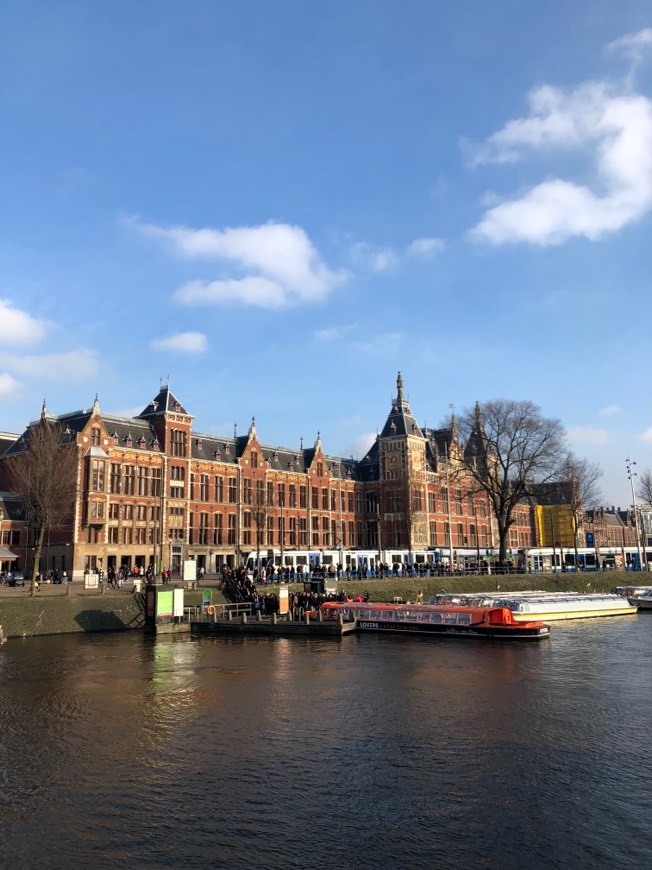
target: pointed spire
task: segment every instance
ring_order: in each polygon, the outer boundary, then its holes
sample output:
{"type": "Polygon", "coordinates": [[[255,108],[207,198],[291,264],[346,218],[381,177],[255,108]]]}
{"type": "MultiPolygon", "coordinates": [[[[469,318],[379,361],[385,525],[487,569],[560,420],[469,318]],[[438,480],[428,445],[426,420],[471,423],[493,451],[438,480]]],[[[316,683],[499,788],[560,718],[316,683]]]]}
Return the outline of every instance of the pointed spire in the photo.
{"type": "Polygon", "coordinates": [[[100,413],[98,394],[96,392],[92,410],[92,411],[94,415],[99,415],[100,413]]]}
{"type": "Polygon", "coordinates": [[[320,431],[318,431],[317,436],[317,438],[315,442],[315,449],[322,449],[322,444],[321,440],[320,431]]]}
{"type": "Polygon", "coordinates": [[[480,409],[479,403],[476,399],[475,408],[475,426],[477,431],[480,432],[482,425],[480,409]]]}
{"type": "Polygon", "coordinates": [[[399,370],[397,378],[397,403],[399,404],[403,402],[403,382],[401,373],[399,370]]]}
{"type": "Polygon", "coordinates": [[[255,418],[256,417],[252,416],[251,423],[249,430],[249,437],[257,437],[257,435],[255,423],[255,418]]]}
{"type": "Polygon", "coordinates": [[[458,434],[457,423],[454,408],[454,404],[450,403],[448,407],[452,409],[451,418],[451,445],[458,443],[458,434]]]}
{"type": "Polygon", "coordinates": [[[44,397],[43,401],[41,415],[41,420],[43,421],[47,419],[47,412],[46,401],[44,397]]]}
{"type": "Polygon", "coordinates": [[[237,439],[237,423],[234,423],[234,440],[237,439]]]}

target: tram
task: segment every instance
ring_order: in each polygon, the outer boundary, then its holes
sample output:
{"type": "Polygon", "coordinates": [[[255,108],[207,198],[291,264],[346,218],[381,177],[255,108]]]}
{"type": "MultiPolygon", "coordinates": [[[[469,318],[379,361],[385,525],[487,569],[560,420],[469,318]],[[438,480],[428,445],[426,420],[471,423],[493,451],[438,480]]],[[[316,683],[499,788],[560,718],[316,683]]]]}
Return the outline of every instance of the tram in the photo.
{"type": "Polygon", "coordinates": [[[380,563],[387,567],[388,572],[401,573],[426,571],[442,557],[439,551],[412,551],[396,549],[382,551],[374,550],[334,550],[326,549],[304,550],[261,549],[259,553],[250,550],[245,557],[245,568],[250,575],[258,574],[264,566],[268,575],[271,569],[276,576],[280,568],[288,572],[292,579],[299,579],[315,572],[336,573],[339,569],[343,575],[353,575],[371,577],[377,576],[380,563]]]}
{"type": "Polygon", "coordinates": [[[559,547],[546,547],[544,548],[526,548],[518,551],[519,563],[530,573],[551,573],[558,572],[623,570],[634,571],[646,570],[646,566],[652,565],[652,548],[647,548],[644,552],[635,547],[621,547],[577,548],[577,563],[575,548],[559,547]]]}

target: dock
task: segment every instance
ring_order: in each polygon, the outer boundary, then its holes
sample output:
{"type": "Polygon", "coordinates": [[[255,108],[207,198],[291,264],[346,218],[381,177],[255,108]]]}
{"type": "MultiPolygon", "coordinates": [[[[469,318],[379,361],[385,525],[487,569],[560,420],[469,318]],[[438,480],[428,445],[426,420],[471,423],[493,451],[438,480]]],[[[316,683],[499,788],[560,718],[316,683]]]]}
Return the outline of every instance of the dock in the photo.
{"type": "Polygon", "coordinates": [[[263,616],[258,612],[254,618],[242,613],[237,619],[214,616],[190,622],[191,635],[201,636],[223,634],[257,635],[290,637],[303,636],[330,637],[341,637],[355,632],[357,622],[337,620],[322,621],[318,619],[312,619],[305,615],[301,618],[294,619],[289,616],[263,616]]]}

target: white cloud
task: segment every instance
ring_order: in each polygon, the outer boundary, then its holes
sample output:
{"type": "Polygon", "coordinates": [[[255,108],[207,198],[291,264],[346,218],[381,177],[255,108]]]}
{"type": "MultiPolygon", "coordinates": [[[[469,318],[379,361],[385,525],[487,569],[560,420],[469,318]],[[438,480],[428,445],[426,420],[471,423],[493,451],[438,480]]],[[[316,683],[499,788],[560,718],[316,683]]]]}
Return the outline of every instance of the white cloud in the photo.
{"type": "Polygon", "coordinates": [[[441,239],[433,237],[425,237],[414,240],[406,249],[407,254],[411,256],[427,256],[442,251],[445,247],[445,243],[441,239]]]}
{"type": "Polygon", "coordinates": [[[622,413],[622,409],[618,404],[614,404],[605,407],[600,410],[600,415],[604,417],[610,417],[618,415],[622,413]]]}
{"type": "Polygon", "coordinates": [[[9,299],[0,299],[0,344],[21,345],[27,343],[37,343],[45,336],[48,326],[45,321],[34,318],[27,313],[14,307],[9,299]]]}
{"type": "Polygon", "coordinates": [[[240,304],[257,306],[265,308],[280,308],[288,304],[288,295],[285,288],[275,282],[263,277],[249,277],[240,279],[217,280],[210,282],[195,281],[189,282],[178,289],[174,295],[179,302],[188,305],[240,304]]]}
{"type": "Polygon", "coordinates": [[[538,87],[529,95],[530,111],[528,117],[511,121],[486,141],[475,153],[474,165],[522,161],[526,151],[549,151],[553,149],[578,149],[593,154],[597,192],[584,185],[558,178],[551,178],[534,186],[521,195],[489,208],[472,232],[475,238],[496,245],[513,242],[526,242],[542,246],[561,243],[574,236],[583,236],[591,240],[616,231],[643,215],[652,208],[652,102],[643,96],[599,82],[588,82],[569,92],[549,86],[538,87]]]}
{"type": "Polygon", "coordinates": [[[3,372],[0,376],[0,397],[5,398],[16,395],[19,389],[20,385],[19,381],[18,381],[10,375],[3,372]]]}
{"type": "Polygon", "coordinates": [[[609,439],[608,433],[606,430],[591,426],[579,426],[575,427],[570,427],[567,429],[569,440],[577,444],[584,445],[598,445],[608,443],[609,439]]]}
{"type": "Polygon", "coordinates": [[[644,55],[652,49],[652,28],[646,28],[636,33],[626,35],[609,43],[606,48],[607,52],[618,52],[624,54],[634,65],[638,65],[643,59],[644,55]]]}
{"type": "Polygon", "coordinates": [[[330,327],[315,331],[312,336],[318,340],[323,342],[332,341],[336,341],[344,339],[356,326],[350,324],[341,326],[330,327]]]}
{"type": "Polygon", "coordinates": [[[4,360],[4,364],[25,376],[35,377],[53,380],[83,380],[94,377],[98,374],[99,368],[96,351],[89,349],[80,349],[58,354],[33,355],[21,357],[12,357],[10,367],[6,356],[4,360]]]}
{"type": "Polygon", "coordinates": [[[271,222],[260,226],[219,229],[207,228],[197,229],[181,226],[166,228],[141,223],[135,218],[130,218],[127,224],[146,236],[162,241],[178,255],[186,259],[214,260],[233,265],[241,274],[210,282],[193,281],[178,290],[177,298],[181,301],[196,304],[234,302],[270,308],[322,300],[348,278],[345,272],[333,272],[324,263],[303,229],[289,224],[271,222]]]}
{"type": "Polygon", "coordinates": [[[198,332],[185,332],[163,338],[157,339],[151,341],[151,347],[155,349],[164,350],[178,351],[190,353],[201,353],[205,351],[207,347],[207,338],[205,334],[198,332]]]}
{"type": "Polygon", "coordinates": [[[641,435],[640,440],[645,443],[652,443],[652,427],[650,427],[641,435]]]}
{"type": "Polygon", "coordinates": [[[372,446],[376,439],[376,432],[372,433],[365,433],[361,435],[344,451],[349,454],[355,459],[362,459],[372,446]]]}
{"type": "Polygon", "coordinates": [[[344,427],[359,426],[363,422],[363,418],[359,415],[354,415],[350,417],[338,420],[336,425],[339,427],[344,427]]]}
{"type": "Polygon", "coordinates": [[[394,249],[378,247],[365,242],[358,242],[351,246],[351,254],[354,264],[360,267],[367,268],[374,272],[378,273],[387,271],[393,268],[398,264],[399,258],[394,249]]]}
{"type": "Polygon", "coordinates": [[[364,353],[375,354],[386,356],[388,352],[397,349],[402,343],[404,335],[400,332],[388,332],[384,333],[375,334],[367,340],[358,340],[353,345],[357,351],[364,353]]]}

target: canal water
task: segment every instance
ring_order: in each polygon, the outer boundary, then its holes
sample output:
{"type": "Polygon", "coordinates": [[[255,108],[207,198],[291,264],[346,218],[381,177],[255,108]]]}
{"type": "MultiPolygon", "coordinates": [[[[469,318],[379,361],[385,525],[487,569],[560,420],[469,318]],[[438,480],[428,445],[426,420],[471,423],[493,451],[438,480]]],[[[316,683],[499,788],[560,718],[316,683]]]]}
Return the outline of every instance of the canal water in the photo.
{"type": "Polygon", "coordinates": [[[652,774],[650,728],[652,721],[652,613],[633,617],[555,624],[551,641],[523,645],[365,636],[335,640],[259,638],[150,640],[137,633],[12,640],[0,649],[0,867],[440,868],[619,868],[652,866],[652,774]]]}

